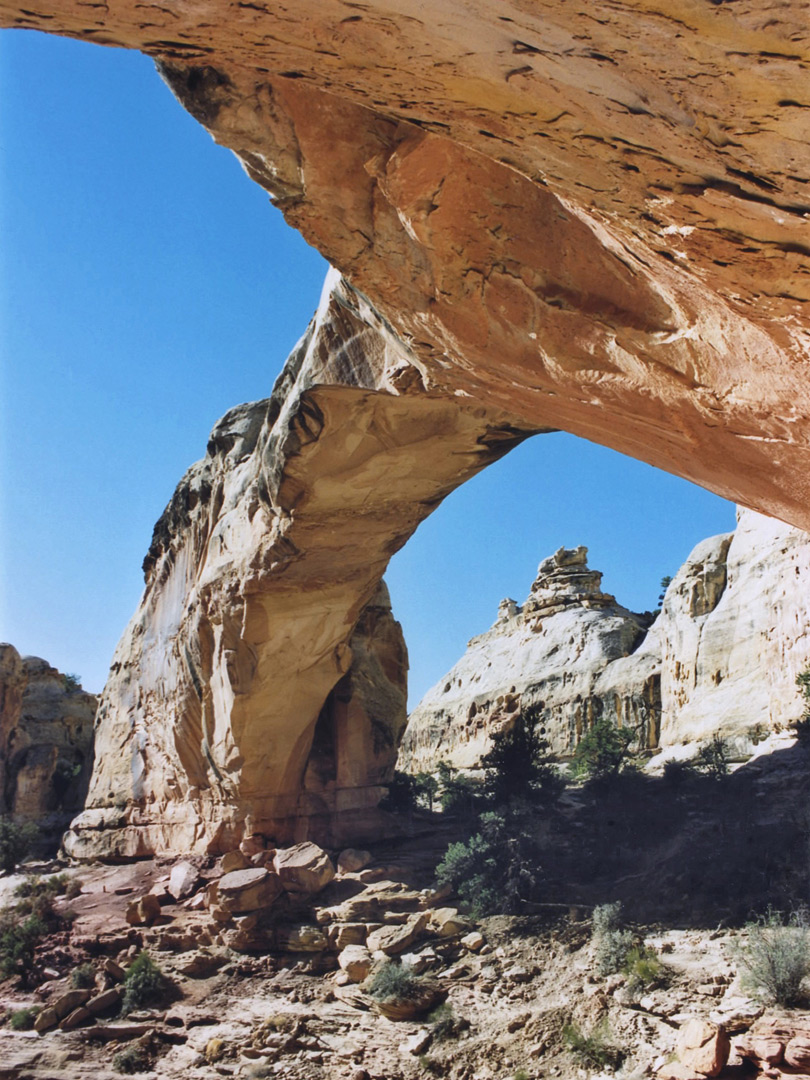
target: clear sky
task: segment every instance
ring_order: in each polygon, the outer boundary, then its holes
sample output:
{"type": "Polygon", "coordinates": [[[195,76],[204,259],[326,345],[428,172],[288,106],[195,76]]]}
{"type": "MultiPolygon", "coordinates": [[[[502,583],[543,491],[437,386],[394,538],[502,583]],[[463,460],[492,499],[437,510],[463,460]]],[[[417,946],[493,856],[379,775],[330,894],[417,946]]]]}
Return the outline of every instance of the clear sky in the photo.
{"type": "MultiPolygon", "coordinates": [[[[137,604],[144,584],[140,569],[153,526],[186,468],[202,455],[214,420],[238,402],[265,397],[317,304],[326,264],[283,220],[264,193],[176,102],[143,56],[22,31],[0,34],[0,476],[0,638],[82,677],[86,688],[100,691],[117,641],[137,604]]],[[[591,566],[604,571],[603,587],[634,610],[655,607],[661,576],[674,573],[699,539],[734,527],[734,507],[699,488],[572,436],[560,434],[533,438],[447,499],[392,562],[388,576],[395,612],[403,625],[410,652],[412,705],[457,660],[469,638],[490,626],[502,596],[524,600],[541,559],[561,546],[589,545],[591,566]]]]}

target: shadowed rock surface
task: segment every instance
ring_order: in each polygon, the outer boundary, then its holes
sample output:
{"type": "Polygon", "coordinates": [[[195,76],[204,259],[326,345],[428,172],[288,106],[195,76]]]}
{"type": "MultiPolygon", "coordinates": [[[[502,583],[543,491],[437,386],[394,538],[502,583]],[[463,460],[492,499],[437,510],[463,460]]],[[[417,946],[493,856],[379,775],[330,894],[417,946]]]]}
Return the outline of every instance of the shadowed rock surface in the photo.
{"type": "Polygon", "coordinates": [[[289,6],[214,1],[206,6],[123,0],[92,8],[80,0],[44,0],[33,9],[2,0],[1,22],[142,50],[156,59],[177,97],[220,143],[236,151],[251,177],[267,189],[290,222],[368,297],[419,359],[427,386],[509,411],[518,426],[564,428],[691,479],[734,500],[806,528],[810,526],[810,391],[805,377],[810,301],[809,155],[806,63],[810,32],[803,0],[773,4],[679,0],[669,3],[596,1],[579,7],[558,0],[370,1],[361,4],[304,0],[289,6]]]}
{"type": "Polygon", "coordinates": [[[381,577],[389,558],[447,493],[525,437],[502,415],[425,390],[417,364],[363,299],[333,273],[312,324],[288,360],[270,399],[231,409],[211,433],[207,456],[188,470],[158,524],[144,566],[147,587],[139,608],[118,645],[98,713],[97,762],[85,812],[75,820],[64,844],[74,857],[142,855],[160,851],[225,852],[254,832],[281,841],[310,838],[336,843],[380,832],[376,805],[391,774],[406,716],[407,653],[381,577]]]}
{"type": "Polygon", "coordinates": [[[0,813],[10,815],[16,822],[32,822],[41,829],[43,843],[57,845],[62,832],[74,814],[83,807],[93,765],[94,727],[97,698],[39,657],[22,657],[11,644],[0,644],[0,813]]]}
{"type": "Polygon", "coordinates": [[[470,641],[466,654],[426,696],[410,716],[399,759],[400,767],[412,772],[434,769],[442,759],[458,768],[476,768],[491,745],[491,736],[512,724],[523,706],[541,703],[540,721],[554,753],[570,755],[586,730],[599,716],[636,731],[635,747],[665,751],[657,760],[694,754],[696,746],[716,735],[727,740],[730,751],[749,755],[758,742],[795,724],[803,712],[795,677],[810,664],[810,611],[806,599],[810,581],[810,538],[803,532],[750,511],[739,511],[737,531],[701,541],[667,588],[661,613],[645,635],[649,617],[633,615],[600,590],[601,575],[585,566],[586,549],[562,550],[542,563],[525,605],[504,600],[494,627],[470,641]]]}

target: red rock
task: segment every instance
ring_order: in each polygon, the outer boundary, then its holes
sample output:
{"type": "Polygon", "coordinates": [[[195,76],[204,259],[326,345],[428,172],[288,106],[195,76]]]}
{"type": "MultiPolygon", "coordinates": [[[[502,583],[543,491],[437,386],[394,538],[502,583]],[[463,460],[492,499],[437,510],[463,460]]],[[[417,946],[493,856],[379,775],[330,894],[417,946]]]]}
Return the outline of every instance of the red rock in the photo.
{"type": "Polygon", "coordinates": [[[728,1060],[730,1049],[730,1041],[724,1029],[705,1021],[694,1019],[686,1022],[680,1030],[677,1045],[678,1060],[688,1068],[693,1069],[705,1076],[714,1077],[720,1073],[728,1060]]]}

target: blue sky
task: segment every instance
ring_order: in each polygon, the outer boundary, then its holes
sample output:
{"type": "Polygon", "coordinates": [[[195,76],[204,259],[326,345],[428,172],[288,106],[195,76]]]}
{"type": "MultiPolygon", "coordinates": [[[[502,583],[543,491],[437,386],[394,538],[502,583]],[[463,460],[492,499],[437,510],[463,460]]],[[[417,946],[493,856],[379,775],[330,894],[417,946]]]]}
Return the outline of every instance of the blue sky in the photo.
{"type": "MultiPolygon", "coordinates": [[[[144,56],[22,31],[0,34],[0,465],[3,486],[0,507],[0,638],[81,676],[87,689],[101,690],[115,645],[138,602],[143,585],[140,567],[156,520],[186,468],[203,454],[212,423],[232,405],[268,395],[280,367],[316,307],[327,264],[283,220],[231,154],[219,147],[178,105],[144,56]]],[[[674,573],[698,539],[734,527],[733,506],[683,481],[566,434],[532,439],[448,498],[393,561],[388,576],[396,616],[402,621],[411,654],[411,704],[457,660],[468,638],[491,625],[502,596],[524,600],[540,560],[559,546],[589,545],[591,566],[605,571],[603,586],[631,609],[654,608],[661,576],[674,573]]]]}

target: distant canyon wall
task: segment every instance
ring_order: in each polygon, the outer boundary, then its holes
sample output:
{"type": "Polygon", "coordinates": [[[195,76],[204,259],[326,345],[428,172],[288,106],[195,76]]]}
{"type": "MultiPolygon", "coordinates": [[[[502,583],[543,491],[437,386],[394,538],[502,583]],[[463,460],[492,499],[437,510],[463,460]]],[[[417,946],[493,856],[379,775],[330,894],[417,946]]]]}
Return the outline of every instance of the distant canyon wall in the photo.
{"type": "Polygon", "coordinates": [[[742,510],[734,533],[709,538],[697,545],[666,591],[661,611],[648,630],[650,615],[633,615],[600,590],[601,574],[586,569],[584,548],[561,551],[543,562],[525,605],[504,601],[493,628],[470,641],[467,652],[425,697],[410,716],[398,766],[412,772],[433,770],[442,759],[457,768],[477,768],[497,733],[509,728],[526,705],[539,707],[540,724],[555,754],[569,756],[595,719],[604,718],[635,733],[635,748],[665,751],[663,757],[694,753],[695,746],[717,735],[744,752],[771,733],[786,729],[800,718],[803,706],[794,680],[810,663],[810,536],[754,512],[742,510]]]}
{"type": "Polygon", "coordinates": [[[810,30],[804,1],[711,3],[706,0],[599,0],[577,7],[561,0],[436,0],[299,1],[291,5],[213,1],[205,6],[126,0],[91,6],[81,0],[43,0],[33,8],[1,0],[0,22],[143,51],[156,59],[176,96],[219,142],[235,151],[253,179],[267,189],[288,220],[363,293],[419,361],[425,386],[460,407],[470,396],[524,428],[563,428],[693,480],[735,501],[810,529],[810,394],[806,374],[810,319],[810,216],[807,68],[810,30]]]}
{"type": "Polygon", "coordinates": [[[19,823],[32,822],[40,828],[43,844],[57,844],[65,827],[84,804],[93,765],[94,747],[94,721],[97,704],[96,696],[82,690],[81,686],[39,657],[23,656],[11,645],[3,642],[0,646],[0,812],[19,823]]]}
{"type": "Polygon", "coordinates": [[[376,807],[390,778],[406,716],[407,653],[381,578],[390,557],[449,491],[525,438],[502,414],[425,389],[420,366],[362,297],[332,272],[313,322],[288,360],[270,399],[232,408],[213,428],[206,457],[189,469],[157,524],[144,567],[147,589],[119,644],[99,707],[96,763],[87,803],[65,840],[66,851],[77,857],[142,855],[165,851],[216,852],[230,848],[254,831],[279,841],[308,838],[337,843],[374,834],[381,827],[376,807]]]}

